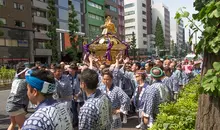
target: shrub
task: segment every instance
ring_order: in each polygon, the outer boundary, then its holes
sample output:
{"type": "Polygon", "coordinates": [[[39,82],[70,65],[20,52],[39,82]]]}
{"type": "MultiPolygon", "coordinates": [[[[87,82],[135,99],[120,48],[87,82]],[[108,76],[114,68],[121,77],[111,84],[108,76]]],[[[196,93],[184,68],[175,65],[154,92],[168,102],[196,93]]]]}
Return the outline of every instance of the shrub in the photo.
{"type": "Polygon", "coordinates": [[[190,81],[180,93],[178,100],[176,102],[166,103],[160,105],[160,112],[157,116],[156,122],[155,122],[153,126],[150,130],[194,130],[195,128],[195,124],[196,116],[198,105],[198,97],[199,93],[198,90],[200,83],[200,76],[197,77],[190,81]]]}
{"type": "Polygon", "coordinates": [[[10,69],[6,69],[5,67],[1,67],[3,68],[0,68],[0,81],[1,79],[0,84],[8,84],[10,81],[11,83],[11,81],[14,77],[16,72],[14,71],[16,70],[10,69]]]}

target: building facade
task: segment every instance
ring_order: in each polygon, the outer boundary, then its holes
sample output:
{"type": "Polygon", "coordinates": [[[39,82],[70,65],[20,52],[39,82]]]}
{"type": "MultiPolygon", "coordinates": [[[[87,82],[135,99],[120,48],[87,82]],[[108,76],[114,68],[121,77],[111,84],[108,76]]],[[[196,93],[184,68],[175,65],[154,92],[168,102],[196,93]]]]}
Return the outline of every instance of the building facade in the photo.
{"type": "Polygon", "coordinates": [[[112,21],[115,25],[117,29],[117,33],[116,34],[120,40],[124,40],[125,39],[124,26],[124,0],[105,0],[105,19],[107,16],[111,16],[112,20],[112,21]]]}
{"type": "Polygon", "coordinates": [[[96,37],[100,35],[102,31],[100,27],[100,26],[104,24],[105,14],[104,7],[105,9],[104,0],[85,0],[85,27],[86,37],[88,38],[88,42],[90,42],[96,38],[96,37]]]}
{"type": "Polygon", "coordinates": [[[6,64],[4,63],[11,64],[15,64],[21,61],[32,61],[33,59],[33,49],[32,51],[33,43],[33,33],[32,22],[31,5],[31,1],[27,0],[19,1],[21,0],[0,0],[0,19],[3,23],[3,26],[0,27],[0,30],[4,33],[0,38],[0,64],[6,64]]]}
{"type": "Polygon", "coordinates": [[[51,62],[52,50],[50,49],[46,49],[46,43],[48,43],[50,39],[47,35],[48,27],[50,24],[49,20],[48,19],[47,9],[48,5],[47,0],[33,0],[32,3],[32,24],[34,32],[34,40],[33,38],[34,46],[33,45],[34,53],[34,61],[40,61],[43,63],[49,63],[51,62]]]}
{"type": "Polygon", "coordinates": [[[170,45],[170,35],[171,37],[170,32],[170,13],[167,6],[166,6],[162,3],[156,3],[158,4],[153,4],[152,7],[152,21],[153,29],[153,33],[155,33],[157,20],[158,17],[161,21],[162,26],[164,34],[165,42],[165,50],[168,54],[170,47],[169,49],[170,45]]]}
{"type": "Polygon", "coordinates": [[[174,18],[171,18],[171,25],[174,25],[172,26],[171,27],[171,40],[173,40],[175,45],[177,46],[178,50],[178,52],[185,51],[187,51],[183,49],[187,49],[182,47],[186,46],[185,39],[185,31],[184,24],[183,20],[179,20],[181,21],[178,23],[177,22],[174,18]]]}
{"type": "Polygon", "coordinates": [[[125,40],[129,42],[132,38],[132,32],[136,33],[135,34],[136,40],[136,46],[138,50],[138,54],[143,55],[147,55],[154,47],[153,48],[154,41],[152,33],[152,29],[151,8],[151,1],[149,0],[136,0],[138,1],[130,0],[126,0],[125,3],[124,9],[125,11],[125,40]]]}

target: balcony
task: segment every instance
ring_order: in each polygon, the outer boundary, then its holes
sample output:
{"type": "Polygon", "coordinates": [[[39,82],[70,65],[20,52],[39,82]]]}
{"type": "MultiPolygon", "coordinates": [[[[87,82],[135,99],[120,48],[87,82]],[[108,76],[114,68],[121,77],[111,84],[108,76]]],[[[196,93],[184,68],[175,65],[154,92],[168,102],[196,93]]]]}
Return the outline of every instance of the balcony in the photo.
{"type": "Polygon", "coordinates": [[[47,8],[48,4],[44,2],[42,2],[38,0],[33,0],[33,7],[39,8],[42,9],[47,10],[47,8]]]}
{"type": "Polygon", "coordinates": [[[51,56],[52,54],[52,50],[50,49],[35,49],[35,55],[38,56],[51,56]]]}
{"type": "Polygon", "coordinates": [[[45,25],[50,25],[50,23],[47,18],[35,16],[33,18],[33,23],[35,23],[45,25]]]}
{"type": "Polygon", "coordinates": [[[40,32],[35,32],[34,36],[36,36],[33,38],[37,39],[50,40],[50,38],[46,35],[46,31],[38,31],[40,32]]]}

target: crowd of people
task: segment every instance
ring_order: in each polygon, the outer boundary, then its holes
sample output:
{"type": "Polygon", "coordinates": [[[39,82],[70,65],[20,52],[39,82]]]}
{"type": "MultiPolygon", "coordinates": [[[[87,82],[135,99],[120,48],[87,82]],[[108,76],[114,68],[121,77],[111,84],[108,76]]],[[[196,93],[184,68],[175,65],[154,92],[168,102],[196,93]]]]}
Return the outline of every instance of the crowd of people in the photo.
{"type": "Polygon", "coordinates": [[[49,68],[37,62],[35,66],[31,68],[27,68],[23,63],[19,63],[16,68],[16,75],[13,81],[10,94],[8,98],[6,108],[11,120],[8,130],[13,130],[17,124],[20,130],[71,130],[75,129],[84,130],[106,130],[119,129],[123,127],[122,123],[127,123],[127,117],[130,114],[137,114],[138,116],[139,124],[135,127],[138,129],[145,129],[152,127],[153,124],[159,111],[159,104],[166,102],[171,102],[176,100],[179,92],[192,78],[201,73],[201,65],[202,61],[188,61],[190,60],[177,61],[174,59],[153,59],[140,62],[131,60],[127,57],[124,58],[121,54],[117,54],[115,63],[110,64],[104,61],[102,62],[98,61],[94,55],[89,55],[88,60],[81,63],[72,62],[70,63],[51,64],[49,68]],[[36,105],[35,111],[27,120],[25,117],[29,103],[36,105]]]}

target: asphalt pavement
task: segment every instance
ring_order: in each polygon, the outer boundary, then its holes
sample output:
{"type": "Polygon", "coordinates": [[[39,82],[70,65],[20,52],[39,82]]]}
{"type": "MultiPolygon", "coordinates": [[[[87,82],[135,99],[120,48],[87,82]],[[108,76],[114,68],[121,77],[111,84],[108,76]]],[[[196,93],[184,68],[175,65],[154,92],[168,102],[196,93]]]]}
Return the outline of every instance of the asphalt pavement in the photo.
{"type": "MultiPolygon", "coordinates": [[[[9,117],[5,111],[6,102],[9,94],[10,90],[3,90],[1,91],[0,92],[0,130],[7,130],[8,125],[9,127],[10,121],[9,117]]],[[[128,122],[125,124],[123,124],[123,128],[120,130],[136,130],[135,127],[138,123],[137,118],[137,116],[133,115],[129,116],[128,117],[128,122]]],[[[26,116],[28,117],[31,113],[30,113],[26,116]]],[[[29,111],[31,111],[30,108],[29,111]]]]}

